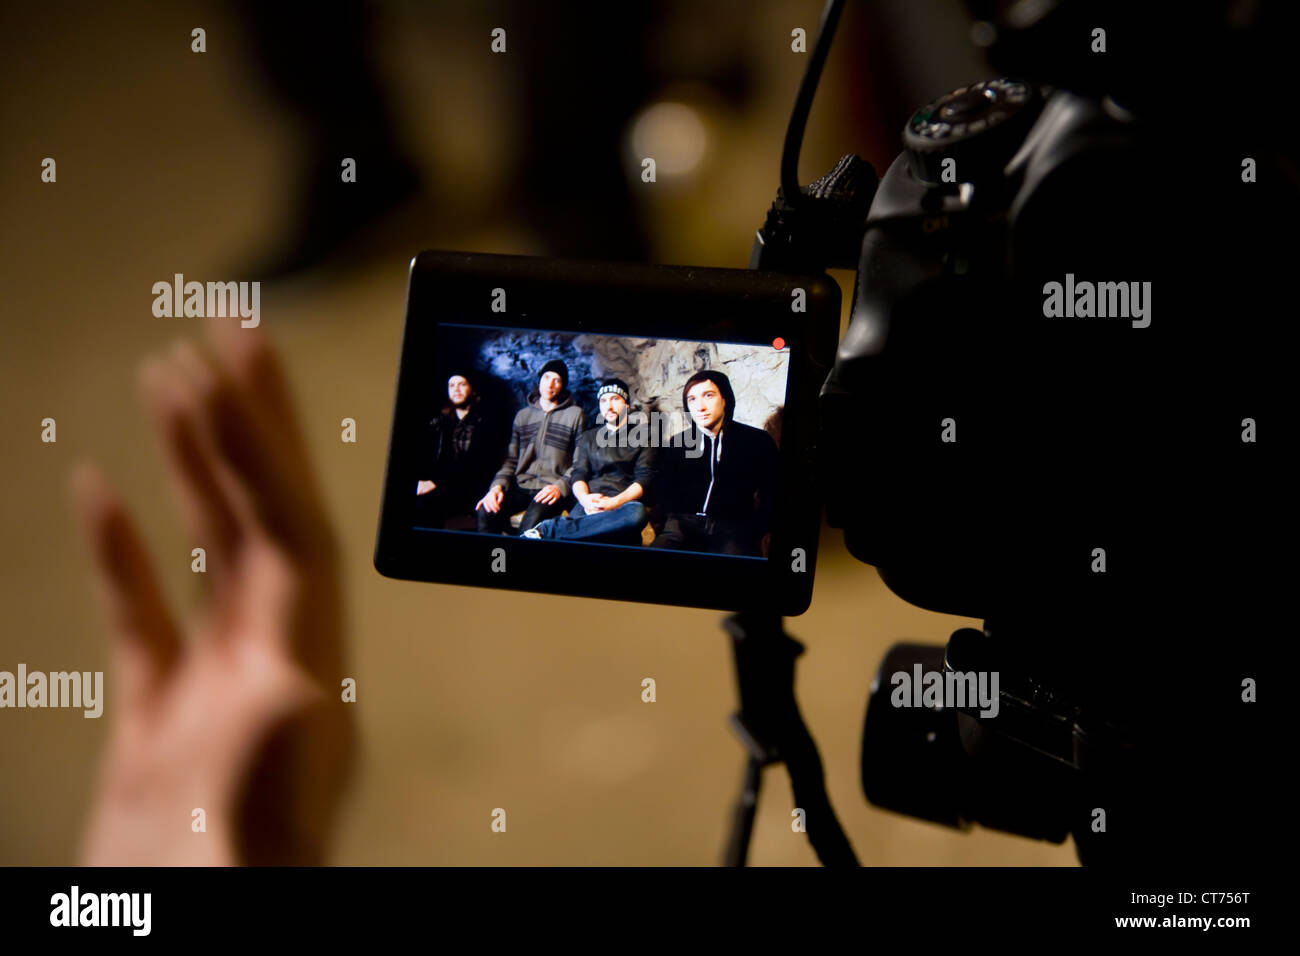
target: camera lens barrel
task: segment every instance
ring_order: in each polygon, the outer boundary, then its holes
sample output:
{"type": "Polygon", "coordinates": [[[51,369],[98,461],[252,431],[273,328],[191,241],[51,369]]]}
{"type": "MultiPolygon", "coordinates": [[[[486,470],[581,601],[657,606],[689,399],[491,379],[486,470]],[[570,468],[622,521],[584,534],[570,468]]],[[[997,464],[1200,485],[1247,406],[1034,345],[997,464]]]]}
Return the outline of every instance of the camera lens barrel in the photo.
{"type": "Polygon", "coordinates": [[[897,644],[887,653],[872,684],[864,730],[862,752],[862,779],[865,796],[873,805],[960,829],[969,829],[970,824],[964,813],[966,762],[953,710],[926,707],[894,706],[894,674],[912,675],[917,664],[923,672],[943,671],[944,647],[935,645],[897,644]]]}
{"type": "Polygon", "coordinates": [[[959,661],[976,662],[965,646],[985,639],[977,630],[960,629],[948,646],[897,643],[887,654],[873,682],[864,729],[862,753],[862,782],[867,800],[879,807],[966,831],[973,824],[1058,843],[1069,835],[1070,793],[1077,771],[999,729],[997,717],[986,720],[969,711],[929,702],[913,689],[920,675],[945,674],[959,661]]]}

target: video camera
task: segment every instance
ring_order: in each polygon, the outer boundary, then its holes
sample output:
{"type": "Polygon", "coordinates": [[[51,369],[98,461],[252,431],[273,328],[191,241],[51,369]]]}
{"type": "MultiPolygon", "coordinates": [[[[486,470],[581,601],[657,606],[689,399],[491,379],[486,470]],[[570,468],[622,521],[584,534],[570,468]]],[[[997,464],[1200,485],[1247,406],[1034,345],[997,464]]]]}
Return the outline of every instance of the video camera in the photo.
{"type": "MultiPolygon", "coordinates": [[[[1083,862],[1238,860],[1253,850],[1262,820],[1245,785],[1264,764],[1264,722],[1254,702],[1271,617],[1262,605],[1279,572],[1265,546],[1269,517],[1251,510],[1280,490],[1275,458],[1279,384],[1275,338],[1288,252],[1269,224],[1295,221],[1295,167],[1266,133],[1266,107],[1242,100],[1230,82],[1191,69],[1200,42],[1217,42],[1226,72],[1249,70],[1274,6],[1241,23],[1232,5],[1179,13],[1182,35],[1168,36],[1168,13],[1113,4],[975,4],[980,37],[1003,76],[954,89],[913,113],[903,132],[904,151],[882,173],[854,155],[805,188],[795,176],[802,133],[843,2],[829,0],[787,135],[780,190],[756,239],[750,271],[564,263],[459,254],[426,255],[415,260],[376,566],[394,576],[732,609],[743,707],[734,724],[750,752],[750,771],[728,859],[743,863],[759,766],[786,761],[823,861],[853,862],[820,783],[820,763],[792,699],[793,660],[800,651],[772,615],[802,612],[810,596],[820,505],[855,557],[875,566],[892,591],[920,608],[982,619],[983,629],[958,629],[945,648],[898,644],[873,680],[861,756],[864,791],[879,806],[957,827],[976,823],[1057,843],[1072,835],[1083,862]],[[651,465],[642,501],[646,522],[631,538],[527,542],[527,525],[548,506],[547,531],[593,514],[563,481],[569,508],[539,499],[554,482],[537,471],[518,499],[521,534],[483,533],[481,501],[462,537],[420,526],[414,515],[419,433],[443,376],[471,364],[517,377],[517,404],[551,355],[585,360],[587,422],[604,415],[605,371],[680,417],[646,442],[660,450],[682,435],[708,449],[710,473],[677,451],[675,472],[651,465]],[[619,549],[641,578],[683,582],[660,594],[599,590],[590,573],[619,549]],[[692,374],[727,367],[736,381],[716,432],[696,411],[692,374]],[[743,545],[717,531],[711,495],[726,486],[747,529],[743,545]],[[856,269],[850,326],[834,349],[839,294],[825,269],[856,269]],[[726,471],[729,434],[746,435],[743,475],[726,471]],[[494,289],[515,296],[508,320],[490,313],[494,289]],[[499,553],[516,572],[496,573],[490,556],[499,553]]],[[[526,448],[557,409],[520,409],[506,456],[523,475],[526,448]]]]}

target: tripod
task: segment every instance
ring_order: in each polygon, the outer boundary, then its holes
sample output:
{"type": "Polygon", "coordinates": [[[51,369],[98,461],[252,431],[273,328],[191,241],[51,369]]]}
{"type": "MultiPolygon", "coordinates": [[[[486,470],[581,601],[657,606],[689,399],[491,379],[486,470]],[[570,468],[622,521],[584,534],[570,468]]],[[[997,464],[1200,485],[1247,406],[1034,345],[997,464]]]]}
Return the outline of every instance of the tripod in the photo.
{"type": "Polygon", "coordinates": [[[826,865],[859,865],[833,810],[825,789],[821,759],[800,714],[794,695],[794,663],[805,647],[785,633],[779,615],[741,613],[725,619],[724,628],[731,636],[741,707],[730,719],[731,728],[748,751],[741,796],[736,808],[724,860],[726,866],[745,866],[764,766],[784,762],[789,769],[796,806],[804,811],[806,832],[820,860],[826,865]]]}
{"type": "MultiPolygon", "coordinates": [[[[768,613],[739,613],[724,620],[724,628],[731,636],[741,707],[730,719],[731,728],[748,751],[741,795],[736,808],[724,860],[727,866],[745,866],[761,782],[762,768],[783,761],[789,770],[797,809],[803,809],[807,835],[824,865],[859,865],[831,806],[825,788],[821,759],[800,714],[794,695],[794,663],[805,647],[785,633],[780,616],[768,613]]],[[[798,155],[813,97],[843,5],[843,0],[828,0],[808,67],[803,78],[787,132],[781,167],[781,188],[755,241],[749,268],[794,273],[818,273],[831,266],[854,268],[877,179],[871,165],[855,156],[845,156],[828,174],[805,189],[797,184],[798,155]]]]}

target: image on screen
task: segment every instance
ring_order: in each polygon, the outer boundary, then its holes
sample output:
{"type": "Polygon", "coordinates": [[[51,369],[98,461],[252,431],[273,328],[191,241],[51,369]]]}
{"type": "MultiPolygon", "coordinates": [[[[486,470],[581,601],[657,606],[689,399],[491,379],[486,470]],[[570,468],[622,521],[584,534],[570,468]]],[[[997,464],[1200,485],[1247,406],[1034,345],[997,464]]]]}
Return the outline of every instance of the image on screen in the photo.
{"type": "Polygon", "coordinates": [[[427,402],[410,481],[415,529],[429,532],[513,536],[523,540],[579,542],[592,545],[676,550],[765,559],[777,496],[780,441],[790,355],[779,340],[765,345],[445,324],[437,327],[436,354],[427,375],[427,402]]]}

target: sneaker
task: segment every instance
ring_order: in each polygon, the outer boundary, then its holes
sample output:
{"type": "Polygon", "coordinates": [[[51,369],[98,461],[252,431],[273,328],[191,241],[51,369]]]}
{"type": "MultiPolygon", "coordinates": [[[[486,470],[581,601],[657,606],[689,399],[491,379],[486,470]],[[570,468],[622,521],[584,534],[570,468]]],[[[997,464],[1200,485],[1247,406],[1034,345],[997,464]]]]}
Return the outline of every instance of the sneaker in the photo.
{"type": "Polygon", "coordinates": [[[539,532],[535,527],[522,533],[519,537],[530,539],[541,540],[541,536],[539,532]]]}

